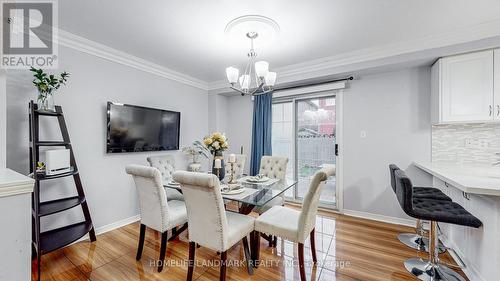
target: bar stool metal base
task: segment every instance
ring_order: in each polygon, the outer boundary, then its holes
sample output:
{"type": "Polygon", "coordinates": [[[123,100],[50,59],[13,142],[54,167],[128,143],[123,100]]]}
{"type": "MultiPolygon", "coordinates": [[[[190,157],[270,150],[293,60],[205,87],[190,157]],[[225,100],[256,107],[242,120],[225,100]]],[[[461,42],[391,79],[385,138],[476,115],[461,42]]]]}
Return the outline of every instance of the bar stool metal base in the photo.
{"type": "MultiPolygon", "coordinates": [[[[427,237],[423,237],[417,234],[413,233],[403,233],[398,235],[398,238],[400,242],[413,249],[418,250],[424,252],[429,252],[428,248],[429,242],[428,238],[427,237]]],[[[440,241],[439,246],[439,254],[445,253],[446,249],[446,248],[440,241]]]]}
{"type": "Polygon", "coordinates": [[[465,281],[465,279],[459,274],[453,270],[446,266],[441,264],[433,266],[430,261],[417,258],[412,258],[404,261],[405,268],[416,277],[421,280],[426,281],[437,281],[441,280],[452,281],[465,281]]]}

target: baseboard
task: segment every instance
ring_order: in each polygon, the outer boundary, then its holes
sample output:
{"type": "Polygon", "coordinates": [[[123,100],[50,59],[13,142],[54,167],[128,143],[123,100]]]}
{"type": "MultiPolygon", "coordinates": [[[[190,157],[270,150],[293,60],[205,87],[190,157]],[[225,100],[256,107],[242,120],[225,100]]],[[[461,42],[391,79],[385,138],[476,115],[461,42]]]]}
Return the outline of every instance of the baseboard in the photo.
{"type": "Polygon", "coordinates": [[[452,249],[452,251],[448,251],[453,259],[457,264],[461,264],[461,260],[465,264],[465,268],[462,268],[462,270],[469,280],[480,281],[486,281],[480,274],[476,267],[474,265],[472,261],[471,261],[461,252],[459,247],[454,243],[445,235],[440,235],[440,239],[445,246],[452,249]]]}
{"type": "Polygon", "coordinates": [[[399,218],[387,216],[360,211],[344,209],[342,212],[342,214],[355,217],[378,221],[387,223],[400,225],[414,227],[416,223],[415,220],[409,219],[399,218]]]}
{"type": "MultiPolygon", "coordinates": [[[[140,215],[136,215],[131,217],[120,220],[119,221],[96,228],[95,229],[96,236],[113,230],[124,226],[138,221],[140,220],[140,215]]],[[[89,235],[87,234],[75,242],[75,243],[89,239],[89,235]]]]}

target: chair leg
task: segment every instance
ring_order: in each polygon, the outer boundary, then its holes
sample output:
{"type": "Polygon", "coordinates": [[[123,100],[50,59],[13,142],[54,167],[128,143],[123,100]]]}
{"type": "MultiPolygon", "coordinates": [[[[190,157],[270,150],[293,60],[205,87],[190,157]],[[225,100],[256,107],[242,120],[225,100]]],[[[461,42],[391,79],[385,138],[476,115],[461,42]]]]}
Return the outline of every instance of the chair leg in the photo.
{"type": "Polygon", "coordinates": [[[300,277],[301,281],[306,281],[305,269],[304,264],[304,244],[302,243],[298,243],[298,249],[299,265],[300,277]]]}
{"type": "Polygon", "coordinates": [[[168,235],[168,231],[162,232],[161,239],[160,255],[158,267],[158,272],[161,272],[163,268],[166,251],[167,245],[168,235]]]}
{"type": "Polygon", "coordinates": [[[250,253],[248,240],[246,235],[242,240],[243,244],[245,257],[247,264],[247,270],[250,275],[253,275],[253,261],[250,253]]]}
{"type": "Polygon", "coordinates": [[[220,267],[220,281],[225,281],[226,279],[226,272],[227,266],[226,268],[227,262],[227,251],[225,251],[221,253],[221,259],[220,257],[221,262],[220,267]]]}
{"type": "Polygon", "coordinates": [[[140,260],[142,256],[143,248],[145,237],[146,226],[143,224],[141,224],[140,227],[140,235],[139,239],[137,252],[136,259],[138,261],[140,260]]]}
{"type": "Polygon", "coordinates": [[[253,236],[252,246],[252,251],[251,251],[254,268],[258,268],[260,260],[260,240],[261,236],[260,232],[256,231],[254,231],[253,236]]]}
{"type": "Polygon", "coordinates": [[[277,236],[273,236],[273,247],[276,248],[277,246],[277,241],[278,237],[277,236]]]}
{"type": "Polygon", "coordinates": [[[314,264],[318,263],[317,262],[317,259],[315,245],[315,230],[314,227],[310,234],[310,240],[312,256],[314,264]]]}
{"type": "Polygon", "coordinates": [[[195,251],[197,247],[195,242],[190,242],[189,245],[189,253],[188,268],[187,281],[192,281],[193,277],[194,263],[195,255],[195,251]]]}

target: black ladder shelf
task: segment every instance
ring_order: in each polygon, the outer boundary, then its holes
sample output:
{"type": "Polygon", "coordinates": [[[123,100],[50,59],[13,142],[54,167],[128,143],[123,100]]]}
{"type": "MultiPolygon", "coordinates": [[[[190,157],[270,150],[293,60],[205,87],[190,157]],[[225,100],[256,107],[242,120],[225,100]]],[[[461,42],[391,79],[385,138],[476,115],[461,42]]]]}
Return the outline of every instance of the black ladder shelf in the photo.
{"type": "Polygon", "coordinates": [[[84,236],[88,233],[91,241],[96,241],[95,231],[92,222],[78,170],[61,106],[56,106],[55,112],[51,112],[39,111],[35,103],[32,100],[29,105],[30,145],[30,170],[35,180],[34,191],[32,195],[32,247],[33,251],[32,256],[37,259],[38,275],[38,280],[40,280],[40,266],[41,256],[55,250],[59,249],[72,243],[84,236]],[[39,148],[44,146],[53,147],[64,147],[70,150],[70,162],[72,169],[70,172],[56,175],[45,175],[45,173],[36,173],[36,167],[39,160],[39,148]],[[72,176],[76,186],[77,196],[68,197],[55,200],[40,202],[40,185],[41,181],[60,178],[72,176]],[[49,215],[65,211],[81,205],[84,217],[84,221],[51,230],[43,232],[40,231],[40,218],[49,215]],[[61,141],[39,141],[39,116],[57,117],[63,140],[61,141]]]}

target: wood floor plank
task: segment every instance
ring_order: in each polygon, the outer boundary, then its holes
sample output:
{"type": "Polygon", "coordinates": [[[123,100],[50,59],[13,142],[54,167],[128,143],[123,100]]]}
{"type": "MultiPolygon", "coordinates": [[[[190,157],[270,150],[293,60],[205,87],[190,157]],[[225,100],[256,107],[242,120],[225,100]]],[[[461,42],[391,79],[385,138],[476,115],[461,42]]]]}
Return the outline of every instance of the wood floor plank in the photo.
{"type": "MultiPolygon", "coordinates": [[[[316,222],[316,242],[318,265],[313,265],[309,239],[305,242],[305,269],[308,280],[329,281],[348,281],[361,280],[365,281],[408,280],[417,280],[404,267],[403,263],[407,258],[419,256],[426,259],[427,253],[420,253],[401,244],[396,238],[399,233],[416,231],[411,227],[396,225],[325,212],[320,212],[316,222]]],[[[56,281],[63,280],[104,280],[108,281],[129,280],[185,280],[187,273],[188,243],[187,232],[182,233],[178,238],[168,243],[164,269],[160,274],[156,270],[159,254],[161,234],[149,228],[146,233],[143,255],[140,261],[135,261],[140,223],[133,223],[98,236],[97,242],[82,241],[43,257],[42,264],[42,280],[56,281]]],[[[278,239],[277,248],[269,248],[267,241],[261,238],[261,266],[254,271],[254,275],[249,275],[244,260],[243,248],[240,242],[228,251],[228,259],[231,263],[227,270],[227,281],[276,280],[300,280],[297,264],[298,257],[297,245],[289,241],[278,239]]],[[[196,250],[196,264],[194,272],[194,280],[206,281],[219,279],[218,255],[214,251],[201,247],[196,250]]],[[[454,264],[449,254],[445,253],[441,258],[445,262],[454,264]]],[[[34,273],[33,280],[37,280],[34,273]]]]}

